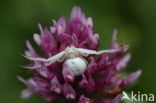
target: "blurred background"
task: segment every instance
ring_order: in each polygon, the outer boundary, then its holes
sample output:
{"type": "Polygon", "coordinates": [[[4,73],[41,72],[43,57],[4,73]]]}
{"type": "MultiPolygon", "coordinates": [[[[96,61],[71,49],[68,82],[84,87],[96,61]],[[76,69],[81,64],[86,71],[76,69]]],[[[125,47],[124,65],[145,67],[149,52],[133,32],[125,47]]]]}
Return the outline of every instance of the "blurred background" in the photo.
{"type": "Polygon", "coordinates": [[[118,43],[127,43],[131,45],[129,50],[132,54],[132,58],[127,68],[126,72],[129,73],[138,69],[142,69],[143,73],[135,85],[131,86],[128,90],[139,91],[142,93],[151,93],[156,94],[156,39],[156,0],[0,0],[0,103],[34,103],[32,102],[41,103],[48,103],[43,99],[39,96],[34,96],[27,100],[22,100],[20,97],[20,91],[26,87],[16,79],[16,75],[21,75],[24,77],[30,77],[27,72],[27,70],[18,66],[28,63],[20,54],[26,50],[25,44],[25,40],[28,39],[32,41],[32,33],[39,33],[39,30],[36,24],[40,23],[44,26],[50,27],[52,19],[56,19],[61,16],[66,16],[64,17],[69,18],[71,9],[75,5],[80,6],[85,13],[87,17],[92,17],[94,24],[95,31],[100,34],[100,48],[104,49],[108,48],[111,39],[112,33],[113,28],[119,28],[118,43]]]}

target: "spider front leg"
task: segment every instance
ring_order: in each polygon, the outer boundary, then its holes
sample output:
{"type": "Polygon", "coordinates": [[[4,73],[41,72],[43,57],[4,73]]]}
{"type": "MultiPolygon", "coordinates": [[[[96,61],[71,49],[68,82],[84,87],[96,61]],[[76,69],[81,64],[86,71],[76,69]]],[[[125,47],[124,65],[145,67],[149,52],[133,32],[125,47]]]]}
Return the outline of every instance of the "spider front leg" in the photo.
{"type": "Polygon", "coordinates": [[[35,57],[30,57],[25,55],[21,55],[24,57],[29,60],[33,61],[37,61],[48,62],[48,59],[35,57]]]}
{"type": "Polygon", "coordinates": [[[60,61],[63,56],[64,58],[65,52],[66,51],[63,51],[47,59],[43,58],[37,58],[25,56],[24,57],[32,61],[38,61],[45,62],[47,66],[48,65],[49,65],[57,61],[60,61]]]}
{"type": "Polygon", "coordinates": [[[99,55],[105,53],[111,53],[118,52],[124,49],[128,48],[128,45],[125,46],[120,48],[114,49],[103,50],[99,51],[89,50],[90,49],[77,48],[76,49],[80,54],[85,55],[87,56],[92,54],[99,55]]]}

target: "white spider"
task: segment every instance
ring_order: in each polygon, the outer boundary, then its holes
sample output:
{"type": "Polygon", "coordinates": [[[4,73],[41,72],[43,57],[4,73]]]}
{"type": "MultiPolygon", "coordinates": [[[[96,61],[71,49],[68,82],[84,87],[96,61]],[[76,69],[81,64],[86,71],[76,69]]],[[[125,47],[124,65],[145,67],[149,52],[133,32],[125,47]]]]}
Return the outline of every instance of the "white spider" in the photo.
{"type": "MultiPolygon", "coordinates": [[[[113,49],[105,50],[97,51],[86,49],[81,48],[77,48],[73,46],[70,46],[68,47],[63,51],[47,59],[43,58],[37,58],[25,56],[23,56],[30,60],[35,61],[40,61],[45,62],[45,63],[47,66],[55,62],[64,62],[64,64],[66,64],[71,70],[75,75],[80,75],[85,72],[85,71],[87,68],[87,63],[85,59],[84,60],[83,56],[85,57],[89,55],[99,55],[105,53],[112,53],[120,51],[128,47],[128,45],[125,46],[121,48],[113,49]]],[[[29,67],[27,68],[34,69],[38,67],[40,66],[35,66],[33,67],[29,67]]]]}

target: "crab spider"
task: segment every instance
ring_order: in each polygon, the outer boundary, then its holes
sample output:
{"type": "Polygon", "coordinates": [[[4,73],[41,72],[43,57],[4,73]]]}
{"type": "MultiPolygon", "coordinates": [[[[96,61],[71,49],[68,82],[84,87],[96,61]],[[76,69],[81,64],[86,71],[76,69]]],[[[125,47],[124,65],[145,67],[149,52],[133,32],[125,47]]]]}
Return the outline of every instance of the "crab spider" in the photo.
{"type": "MultiPolygon", "coordinates": [[[[113,49],[112,49],[97,51],[81,48],[77,48],[73,46],[70,46],[68,47],[63,51],[47,59],[43,58],[37,58],[25,56],[23,56],[32,61],[38,61],[45,62],[45,63],[47,66],[55,62],[59,62],[63,61],[65,65],[66,64],[68,66],[75,75],[80,75],[85,72],[85,71],[87,68],[87,63],[83,57],[83,56],[87,57],[85,56],[92,55],[98,55],[106,53],[112,53],[117,52],[123,50],[123,49],[128,47],[128,45],[125,46],[121,48],[113,49]]],[[[29,68],[34,69],[36,66],[32,67],[29,68]]]]}

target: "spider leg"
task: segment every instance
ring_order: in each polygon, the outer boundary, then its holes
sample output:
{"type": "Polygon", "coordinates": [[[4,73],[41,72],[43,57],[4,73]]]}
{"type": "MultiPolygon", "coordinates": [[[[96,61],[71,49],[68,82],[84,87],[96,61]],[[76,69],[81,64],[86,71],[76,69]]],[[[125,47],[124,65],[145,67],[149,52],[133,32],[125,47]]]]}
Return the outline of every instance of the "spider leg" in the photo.
{"type": "Polygon", "coordinates": [[[43,58],[38,58],[30,57],[23,55],[24,57],[32,61],[36,61],[49,62],[53,63],[57,61],[59,61],[60,58],[64,56],[65,52],[66,51],[63,51],[47,59],[43,58]]]}
{"type": "Polygon", "coordinates": [[[77,48],[75,49],[79,52],[78,53],[84,56],[87,56],[91,54],[97,54],[97,52],[93,50],[85,49],[81,48],[77,48]]]}
{"type": "Polygon", "coordinates": [[[47,59],[47,62],[54,62],[58,61],[65,55],[66,51],[63,51],[47,59]]]}
{"type": "MultiPolygon", "coordinates": [[[[59,62],[63,62],[64,61],[66,57],[65,56],[61,56],[63,57],[57,60],[59,62]]],[[[44,65],[48,66],[52,64],[53,63],[55,62],[53,61],[51,61],[47,63],[44,65]]]]}
{"type": "Polygon", "coordinates": [[[129,46],[130,45],[126,45],[120,48],[112,49],[111,49],[98,51],[97,54],[98,55],[105,53],[113,53],[121,51],[128,48],[129,46]]]}
{"type": "Polygon", "coordinates": [[[91,55],[92,54],[99,55],[105,53],[112,53],[120,51],[126,48],[128,48],[128,45],[125,46],[120,48],[115,49],[111,49],[98,51],[91,50],[80,48],[75,49],[81,54],[91,55]]]}
{"type": "Polygon", "coordinates": [[[22,56],[29,60],[33,61],[37,61],[48,62],[47,60],[49,59],[35,57],[31,57],[24,55],[22,56]]]}
{"type": "Polygon", "coordinates": [[[22,66],[23,68],[30,69],[36,69],[41,67],[41,65],[36,65],[31,67],[29,66],[22,66]]]}

